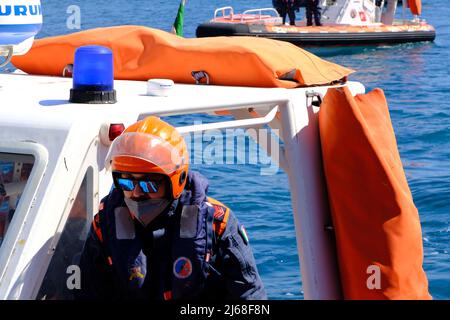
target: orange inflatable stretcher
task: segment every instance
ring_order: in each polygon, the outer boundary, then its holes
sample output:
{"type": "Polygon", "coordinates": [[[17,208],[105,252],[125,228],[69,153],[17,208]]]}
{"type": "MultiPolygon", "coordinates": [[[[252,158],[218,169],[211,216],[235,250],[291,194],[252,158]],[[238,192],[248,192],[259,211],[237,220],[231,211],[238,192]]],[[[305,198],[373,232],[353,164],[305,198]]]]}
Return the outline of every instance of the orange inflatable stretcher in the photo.
{"type": "Polygon", "coordinates": [[[153,78],[168,78],[180,83],[196,83],[192,76],[192,71],[205,71],[210,79],[210,84],[217,85],[251,86],[258,87],[280,87],[291,88],[303,86],[323,85],[341,81],[354,71],[321,59],[291,44],[279,41],[249,37],[219,37],[195,39],[185,39],[163,31],[139,26],[120,26],[105,28],[93,29],[72,34],[36,40],[32,48],[26,55],[14,57],[12,61],[16,67],[29,74],[61,76],[65,67],[73,63],[75,50],[82,45],[102,45],[111,48],[114,54],[115,79],[146,80],[153,78]]]}
{"type": "Polygon", "coordinates": [[[383,91],[378,88],[367,94],[353,97],[348,88],[329,89],[322,104],[319,115],[319,122],[324,168],[328,189],[330,206],[336,237],[338,260],[344,297],[346,299],[430,299],[427,278],[422,267],[423,255],[421,228],[418,212],[416,208],[405,176],[389,114],[387,103],[383,91]]]}

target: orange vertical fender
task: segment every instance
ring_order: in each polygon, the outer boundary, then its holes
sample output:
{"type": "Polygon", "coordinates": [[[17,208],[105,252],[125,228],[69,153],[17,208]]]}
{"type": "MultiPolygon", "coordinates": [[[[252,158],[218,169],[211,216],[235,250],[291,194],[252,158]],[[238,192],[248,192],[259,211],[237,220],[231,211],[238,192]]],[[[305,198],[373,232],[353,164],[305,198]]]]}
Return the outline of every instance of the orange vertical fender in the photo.
{"type": "Polygon", "coordinates": [[[381,89],[376,89],[369,93],[353,97],[347,87],[330,89],[326,95],[320,109],[319,122],[324,168],[328,190],[331,213],[335,232],[339,266],[344,299],[430,299],[426,275],[423,269],[423,251],[421,227],[418,214],[403,169],[384,93],[381,89]]]}
{"type": "Polygon", "coordinates": [[[415,15],[421,15],[422,8],[421,1],[422,0],[408,0],[408,5],[410,9],[412,14],[415,15]]]}

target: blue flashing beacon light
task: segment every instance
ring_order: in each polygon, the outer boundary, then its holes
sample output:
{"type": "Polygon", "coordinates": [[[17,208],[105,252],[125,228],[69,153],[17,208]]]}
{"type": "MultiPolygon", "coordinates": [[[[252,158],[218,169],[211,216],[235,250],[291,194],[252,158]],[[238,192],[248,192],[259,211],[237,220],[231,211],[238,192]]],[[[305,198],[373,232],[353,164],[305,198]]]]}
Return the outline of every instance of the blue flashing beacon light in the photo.
{"type": "Polygon", "coordinates": [[[83,46],[77,49],[75,53],[73,72],[73,88],[71,89],[70,102],[74,103],[97,104],[112,104],[117,102],[116,97],[116,92],[114,89],[114,79],[113,56],[112,51],[108,48],[101,46],[91,45],[93,46],[83,46]]]}

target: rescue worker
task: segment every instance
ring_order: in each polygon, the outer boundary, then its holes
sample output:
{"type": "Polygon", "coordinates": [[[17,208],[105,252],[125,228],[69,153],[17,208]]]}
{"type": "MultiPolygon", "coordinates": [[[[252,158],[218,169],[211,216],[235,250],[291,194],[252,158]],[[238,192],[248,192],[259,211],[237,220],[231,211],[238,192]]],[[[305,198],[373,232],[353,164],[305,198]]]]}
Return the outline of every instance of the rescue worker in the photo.
{"type": "Polygon", "coordinates": [[[290,25],[295,25],[296,16],[295,13],[294,4],[294,0],[282,0],[281,12],[281,16],[283,20],[283,24],[287,23],[286,22],[286,15],[289,15],[290,25]]]}
{"type": "Polygon", "coordinates": [[[312,26],[313,24],[313,14],[314,16],[314,22],[316,26],[321,26],[321,9],[319,6],[319,0],[306,0],[306,10],[307,26],[312,26]]]}
{"type": "Polygon", "coordinates": [[[279,15],[280,15],[281,17],[282,13],[283,0],[272,0],[273,9],[274,8],[275,8],[279,15]]]}
{"type": "Polygon", "coordinates": [[[208,182],[201,174],[188,171],[188,153],[184,139],[173,127],[156,117],[152,116],[136,123],[125,130],[123,134],[114,140],[106,160],[106,167],[112,171],[114,186],[109,195],[101,201],[99,212],[95,217],[80,259],[81,287],[77,294],[77,299],[150,299],[154,300],[191,299],[214,300],[267,299],[245,230],[228,207],[207,196],[208,182]]]}

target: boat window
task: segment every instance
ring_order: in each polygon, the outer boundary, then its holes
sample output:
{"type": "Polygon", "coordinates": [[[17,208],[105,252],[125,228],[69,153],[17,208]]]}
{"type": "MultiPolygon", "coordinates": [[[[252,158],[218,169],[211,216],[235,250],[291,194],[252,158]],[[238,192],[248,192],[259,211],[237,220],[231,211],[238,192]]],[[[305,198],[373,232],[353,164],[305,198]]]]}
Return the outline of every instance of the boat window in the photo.
{"type": "Polygon", "coordinates": [[[31,155],[25,155],[6,153],[0,153],[0,247],[5,238],[10,225],[11,225],[16,209],[18,206],[34,165],[35,158],[31,155]]]}
{"type": "Polygon", "coordinates": [[[42,300],[72,300],[76,285],[77,279],[71,276],[76,276],[77,268],[84,243],[86,240],[91,221],[92,211],[90,203],[93,203],[92,184],[93,168],[89,168],[82,182],[60,237],[38,294],[37,299],[42,300]]]}

